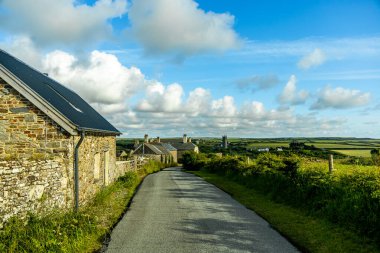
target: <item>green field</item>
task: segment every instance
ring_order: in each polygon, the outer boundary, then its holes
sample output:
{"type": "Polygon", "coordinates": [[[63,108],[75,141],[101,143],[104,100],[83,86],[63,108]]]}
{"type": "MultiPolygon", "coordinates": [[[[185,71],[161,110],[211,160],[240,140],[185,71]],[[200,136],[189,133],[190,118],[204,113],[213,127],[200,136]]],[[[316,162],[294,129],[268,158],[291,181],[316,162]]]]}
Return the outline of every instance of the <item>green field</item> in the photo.
{"type": "Polygon", "coordinates": [[[335,152],[350,156],[363,157],[371,157],[370,150],[333,150],[331,151],[335,151],[335,152]]]}
{"type": "Polygon", "coordinates": [[[365,145],[361,144],[361,146],[359,143],[355,145],[343,143],[338,143],[314,142],[306,142],[305,144],[309,146],[313,145],[318,148],[333,149],[342,149],[340,148],[347,149],[370,149],[375,147],[377,146],[365,145]]]}
{"type": "Polygon", "coordinates": [[[268,148],[285,147],[289,147],[289,142],[253,142],[248,144],[247,147],[252,148],[268,148]]]}

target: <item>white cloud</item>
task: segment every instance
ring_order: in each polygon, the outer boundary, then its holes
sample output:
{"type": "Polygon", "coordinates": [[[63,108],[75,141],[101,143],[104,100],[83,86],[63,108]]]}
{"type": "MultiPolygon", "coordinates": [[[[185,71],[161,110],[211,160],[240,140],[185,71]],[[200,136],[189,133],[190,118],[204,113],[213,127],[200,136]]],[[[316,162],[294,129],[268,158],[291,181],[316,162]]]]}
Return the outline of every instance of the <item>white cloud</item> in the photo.
{"type": "Polygon", "coordinates": [[[111,32],[112,28],[107,22],[110,19],[121,16],[126,12],[127,4],[127,0],[98,0],[92,5],[80,4],[76,4],[77,1],[71,0],[61,0],[57,1],[45,0],[16,0],[3,0],[1,3],[5,9],[0,20],[0,27],[14,33],[26,34],[32,37],[36,42],[44,44],[56,43],[64,45],[68,44],[75,45],[79,43],[91,43],[105,37],[111,32]]]}
{"type": "Polygon", "coordinates": [[[236,81],[236,84],[238,88],[242,90],[246,90],[250,89],[254,92],[258,90],[262,90],[271,88],[275,86],[279,83],[279,78],[275,75],[272,74],[268,75],[264,75],[260,76],[258,75],[246,78],[243,78],[236,81]]]}
{"type": "Polygon", "coordinates": [[[188,110],[188,112],[192,114],[192,116],[196,116],[200,114],[205,114],[208,112],[210,105],[210,101],[212,100],[210,91],[207,90],[203,88],[196,88],[196,89],[190,92],[185,106],[188,110]]]}
{"type": "Polygon", "coordinates": [[[369,103],[371,98],[370,93],[361,92],[360,90],[346,89],[342,87],[338,87],[334,89],[327,85],[324,89],[319,92],[318,100],[310,107],[315,110],[331,108],[338,109],[345,109],[363,106],[369,103]]]}
{"type": "Polygon", "coordinates": [[[0,47],[2,48],[11,54],[17,57],[21,60],[31,65],[36,68],[41,69],[41,53],[35,46],[33,42],[29,37],[25,36],[13,36],[15,37],[10,37],[6,40],[4,41],[0,41],[0,47]]]}
{"type": "Polygon", "coordinates": [[[261,102],[256,101],[252,101],[250,102],[246,102],[242,107],[240,110],[239,117],[255,121],[270,121],[285,120],[289,120],[293,117],[292,113],[288,108],[275,110],[275,109],[270,110],[266,110],[264,104],[261,102]]]}
{"type": "Polygon", "coordinates": [[[96,107],[103,113],[111,113],[117,111],[122,111],[125,107],[125,101],[132,96],[141,90],[145,89],[148,83],[144,76],[138,68],[134,67],[128,68],[122,65],[114,55],[109,54],[97,51],[93,51],[87,60],[84,64],[80,64],[76,57],[68,53],[61,51],[53,51],[45,56],[42,63],[43,71],[48,73],[52,77],[71,88],[96,107]]]}
{"type": "Polygon", "coordinates": [[[296,86],[297,80],[295,75],[291,75],[289,81],[288,81],[279,97],[279,102],[283,104],[287,104],[296,105],[305,103],[305,102],[309,96],[308,92],[304,90],[302,90],[297,93],[297,89],[296,86]]]}
{"type": "Polygon", "coordinates": [[[211,106],[211,114],[212,116],[221,117],[235,117],[237,112],[237,109],[235,105],[234,98],[231,96],[224,96],[223,98],[216,100],[212,101],[211,106]]]}
{"type": "Polygon", "coordinates": [[[128,14],[132,24],[132,32],[136,38],[143,46],[147,52],[152,54],[171,53],[180,58],[193,54],[211,51],[224,51],[238,46],[239,42],[238,36],[232,27],[234,23],[234,17],[228,13],[219,14],[212,12],[206,12],[198,7],[198,4],[192,0],[134,0],[128,14]]]}
{"type": "Polygon", "coordinates": [[[316,67],[322,64],[326,61],[326,56],[324,52],[321,49],[317,48],[310,53],[302,58],[298,63],[298,67],[305,70],[314,67],[316,67]]]}
{"type": "Polygon", "coordinates": [[[182,112],[183,110],[182,105],[183,87],[176,83],[169,85],[166,87],[162,84],[158,82],[154,83],[149,85],[146,89],[146,97],[141,101],[139,103],[136,108],[138,111],[153,112],[182,112]]]}

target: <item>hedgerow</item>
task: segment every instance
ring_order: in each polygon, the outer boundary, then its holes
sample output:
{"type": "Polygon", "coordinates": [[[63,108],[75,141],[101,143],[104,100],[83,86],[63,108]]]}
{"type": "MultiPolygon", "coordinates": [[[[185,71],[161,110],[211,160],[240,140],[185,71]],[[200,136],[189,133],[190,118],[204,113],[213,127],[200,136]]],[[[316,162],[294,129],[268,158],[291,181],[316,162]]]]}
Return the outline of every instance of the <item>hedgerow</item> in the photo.
{"type": "Polygon", "coordinates": [[[268,153],[262,153],[255,159],[250,161],[243,157],[209,157],[188,152],[184,157],[184,167],[192,169],[204,169],[211,172],[225,175],[234,180],[267,195],[273,200],[303,209],[311,214],[321,216],[335,223],[369,237],[380,243],[380,172],[378,167],[372,166],[361,166],[337,164],[334,173],[328,173],[327,163],[303,161],[295,155],[283,155],[268,153]]]}

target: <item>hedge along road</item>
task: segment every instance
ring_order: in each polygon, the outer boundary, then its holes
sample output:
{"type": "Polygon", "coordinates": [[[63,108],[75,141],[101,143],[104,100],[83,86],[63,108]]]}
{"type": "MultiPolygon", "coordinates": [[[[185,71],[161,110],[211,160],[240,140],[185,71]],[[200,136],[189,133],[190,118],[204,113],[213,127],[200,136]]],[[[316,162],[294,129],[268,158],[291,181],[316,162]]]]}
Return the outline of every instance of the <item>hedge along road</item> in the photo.
{"type": "Polygon", "coordinates": [[[191,253],[198,252],[298,252],[296,248],[292,245],[276,231],[272,229],[268,223],[252,211],[243,206],[224,192],[200,178],[191,174],[183,172],[180,168],[170,168],[158,173],[147,176],[134,198],[129,209],[126,214],[112,232],[111,239],[106,252],[111,253],[115,252],[152,253],[187,252],[191,253]]]}

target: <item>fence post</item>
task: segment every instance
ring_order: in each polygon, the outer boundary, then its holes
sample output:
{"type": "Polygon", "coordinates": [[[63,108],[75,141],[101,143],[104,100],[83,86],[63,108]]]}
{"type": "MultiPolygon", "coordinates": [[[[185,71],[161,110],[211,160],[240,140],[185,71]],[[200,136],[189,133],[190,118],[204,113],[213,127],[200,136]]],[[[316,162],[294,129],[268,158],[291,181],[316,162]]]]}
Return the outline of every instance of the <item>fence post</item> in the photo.
{"type": "Polygon", "coordinates": [[[331,153],[329,156],[329,173],[332,173],[334,169],[334,165],[333,156],[331,153]]]}
{"type": "Polygon", "coordinates": [[[137,156],[134,156],[134,170],[137,171],[137,156]]]}

